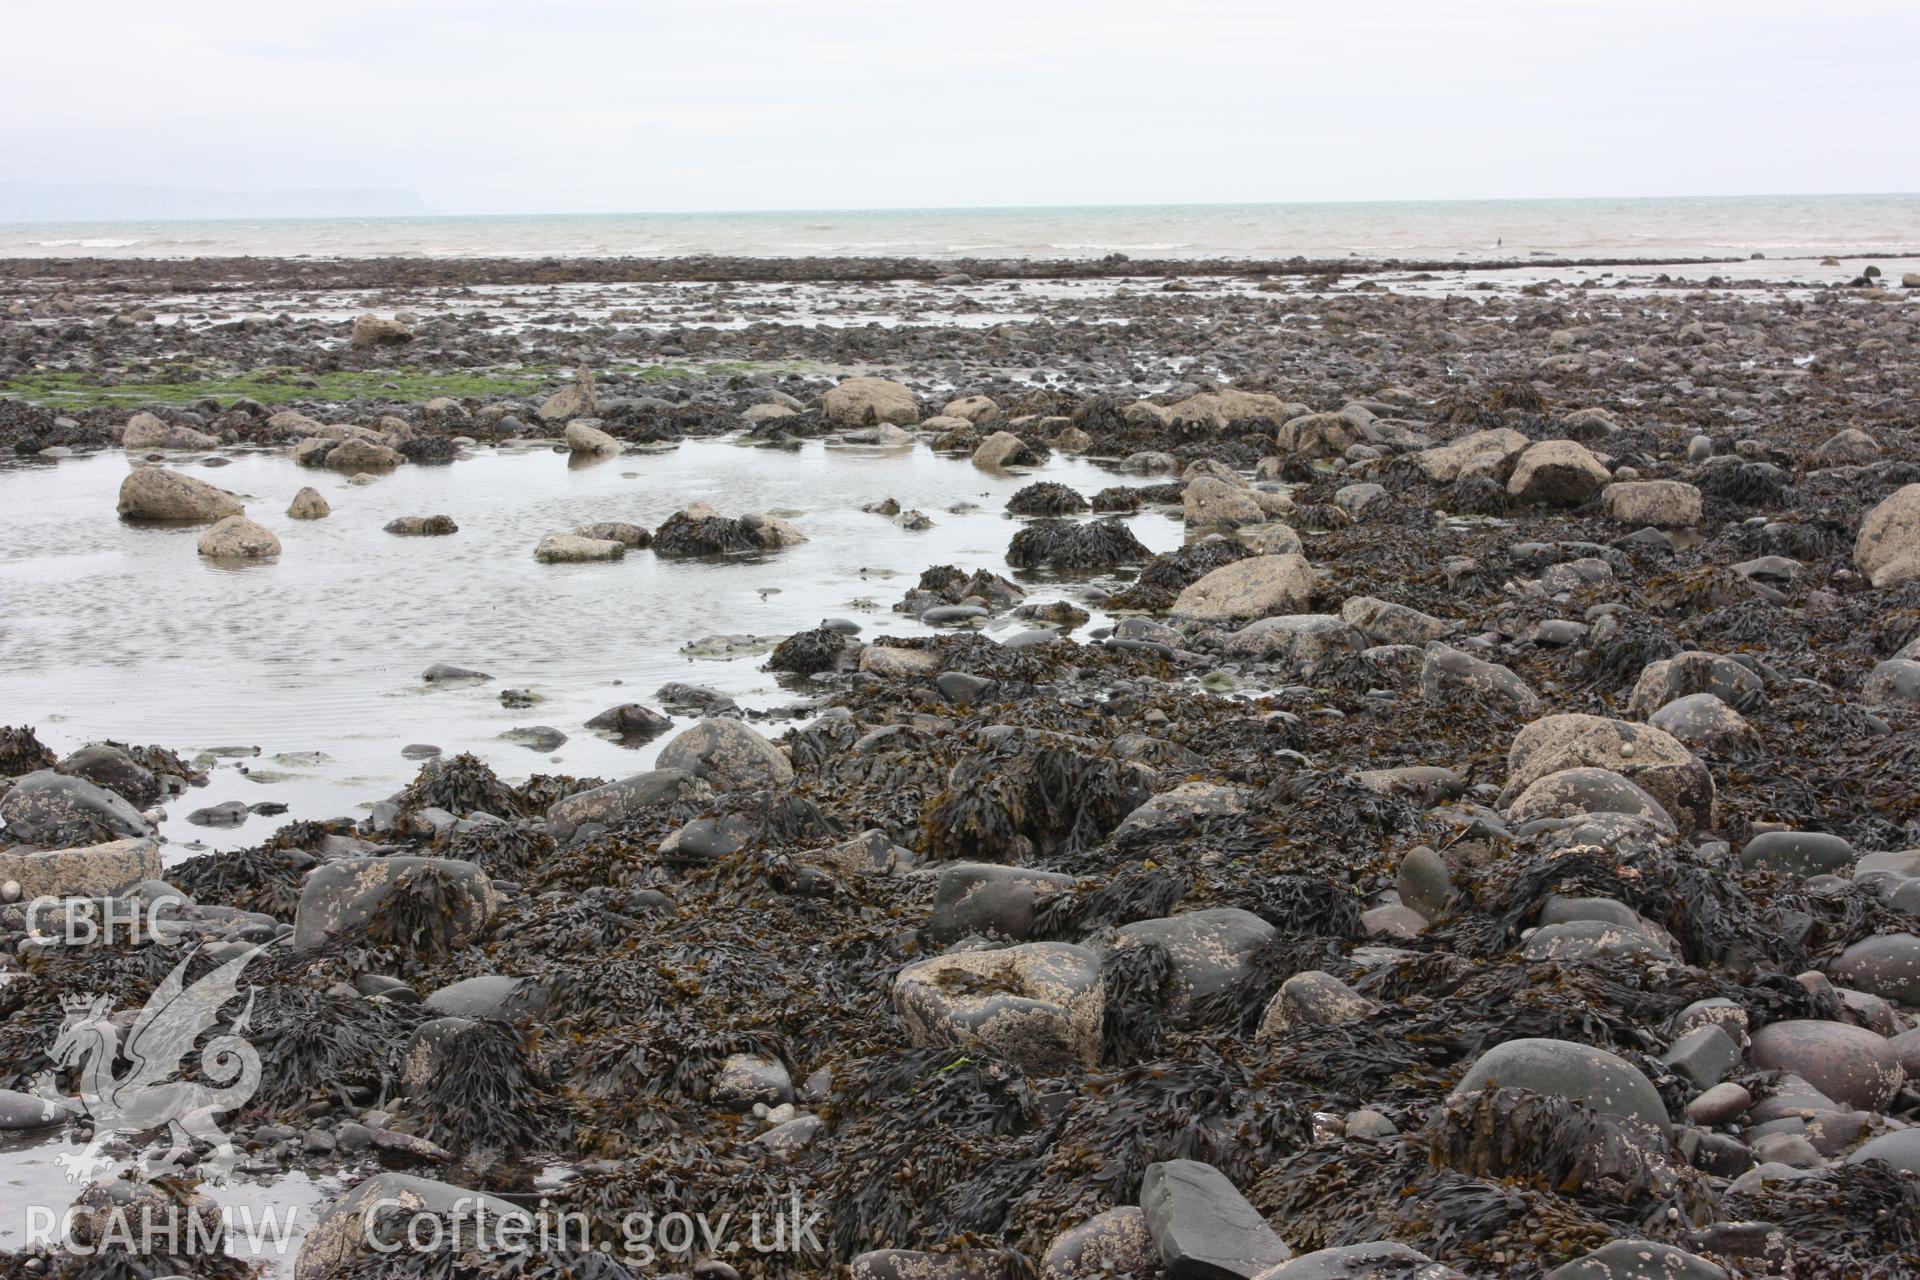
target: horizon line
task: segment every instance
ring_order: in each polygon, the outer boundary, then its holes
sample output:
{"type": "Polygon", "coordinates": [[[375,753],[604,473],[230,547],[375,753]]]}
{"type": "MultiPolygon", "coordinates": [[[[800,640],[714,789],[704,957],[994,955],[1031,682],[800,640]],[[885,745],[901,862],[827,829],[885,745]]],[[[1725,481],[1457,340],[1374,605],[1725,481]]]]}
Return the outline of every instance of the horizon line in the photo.
{"type": "MultiPolygon", "coordinates": [[[[232,214],[198,217],[92,217],[0,219],[0,226],[103,225],[245,222],[362,221],[410,221],[452,219],[765,216],[786,215],[906,214],[1257,208],[1305,209],[1377,205],[1572,204],[1614,201],[1654,202],[1755,200],[1920,199],[1920,191],[1752,192],[1705,194],[1540,196],[1493,196],[1426,198],[1201,201],[1195,202],[1118,202],[1083,204],[990,204],[968,205],[664,209],[618,209],[583,211],[418,212],[386,214],[232,214]]],[[[204,190],[209,194],[243,196],[280,193],[168,187],[176,191],[204,190]]],[[[385,188],[306,188],[310,191],[346,191],[399,190],[385,188]]],[[[119,184],[97,184],[109,189],[119,184]]]]}

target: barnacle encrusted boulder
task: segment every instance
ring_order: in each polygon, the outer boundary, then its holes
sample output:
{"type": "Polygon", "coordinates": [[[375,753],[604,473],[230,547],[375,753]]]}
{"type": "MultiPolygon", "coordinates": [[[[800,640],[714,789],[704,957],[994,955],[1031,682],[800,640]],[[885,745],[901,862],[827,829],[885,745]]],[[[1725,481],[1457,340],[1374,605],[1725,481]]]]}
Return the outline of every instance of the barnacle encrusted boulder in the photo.
{"type": "Polygon", "coordinates": [[[568,422],[565,428],[563,438],[570,452],[575,454],[608,455],[620,453],[623,447],[618,439],[595,425],[595,420],[580,418],[568,422]]]}
{"type": "Polygon", "coordinates": [[[1863,519],[1856,539],[1853,557],[1855,566],[1877,587],[1895,586],[1920,577],[1920,482],[1904,486],[1875,506],[1863,519]]]}
{"type": "Polygon", "coordinates": [[[0,830],[12,841],[47,848],[66,848],[131,837],[142,838],[153,835],[153,828],[138,810],[121,796],[84,778],[46,769],[34,771],[16,781],[0,802],[0,830]]]}
{"type": "Polygon", "coordinates": [[[0,852],[0,883],[18,883],[23,901],[44,896],[104,896],[141,881],[158,878],[164,873],[158,845],[152,838],[129,838],[71,848],[0,852]]]}
{"type": "Polygon", "coordinates": [[[1427,478],[1439,483],[1452,483],[1463,474],[1502,473],[1508,462],[1532,444],[1526,436],[1510,428],[1477,431],[1449,444],[1428,449],[1413,455],[1413,462],[1427,478]]]}
{"type": "Polygon", "coordinates": [[[309,874],[301,893],[294,926],[294,947],[303,950],[315,948],[335,936],[372,935],[376,940],[420,948],[430,940],[435,949],[450,950],[469,943],[486,929],[501,901],[484,871],[473,863],[454,859],[408,856],[349,858],[323,865],[309,874]]]}
{"type": "Polygon", "coordinates": [[[1207,475],[1199,475],[1187,484],[1182,496],[1184,520],[1189,527],[1227,528],[1264,522],[1265,511],[1253,493],[1243,485],[1207,475]]]}
{"type": "Polygon", "coordinates": [[[197,543],[197,553],[208,558],[234,560],[263,559],[278,555],[282,549],[279,539],[269,530],[243,516],[224,517],[202,534],[197,543]]]}
{"type": "Polygon", "coordinates": [[[666,744],[656,761],[659,768],[680,770],[701,779],[717,789],[773,787],[792,780],[794,773],[791,763],[776,745],[739,720],[727,718],[708,719],[686,730],[666,744]]]}
{"type": "Polygon", "coordinates": [[[1050,1074],[1098,1065],[1103,1021],[1103,993],[1098,956],[1085,948],[1061,942],[1038,942],[989,951],[971,951],[933,957],[907,966],[897,975],[893,989],[893,1005],[910,1040],[919,1045],[949,1044],[999,1054],[1035,1074],[1050,1074]]]}
{"type": "Polygon", "coordinates": [[[1689,650],[1647,665],[1642,671],[1631,693],[1628,706],[1629,714],[1643,720],[1674,699],[1698,693],[1710,693],[1732,707],[1747,711],[1758,704],[1763,696],[1762,681],[1753,671],[1733,658],[1698,650],[1689,650]]]}
{"type": "Polygon", "coordinates": [[[1685,835],[1713,825],[1714,782],[1706,766],[1673,737],[1651,726],[1580,713],[1545,716],[1521,729],[1510,746],[1508,755],[1509,777],[1499,802],[1506,807],[1537,780],[1560,770],[1586,766],[1608,769],[1625,777],[1657,800],[1685,835]]]}
{"type": "Polygon", "coordinates": [[[189,427],[166,422],[153,413],[143,411],[132,416],[125,426],[121,440],[122,446],[130,450],[194,450],[211,448],[219,444],[216,437],[189,427]]]}

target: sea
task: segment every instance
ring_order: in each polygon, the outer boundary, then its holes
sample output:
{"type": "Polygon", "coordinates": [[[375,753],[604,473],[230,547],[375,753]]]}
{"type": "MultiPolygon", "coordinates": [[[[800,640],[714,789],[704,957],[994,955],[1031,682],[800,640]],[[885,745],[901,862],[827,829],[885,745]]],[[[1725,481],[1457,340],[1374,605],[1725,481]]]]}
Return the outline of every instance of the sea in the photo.
{"type": "Polygon", "coordinates": [[[805,257],[809,256],[1068,259],[1105,257],[1198,259],[1375,258],[1475,261],[1536,258],[1642,259],[1908,256],[1920,250],[1920,194],[1625,198],[994,208],[233,219],[154,221],[0,223],[0,257],[186,258],[203,256],[420,257],[805,257]]]}

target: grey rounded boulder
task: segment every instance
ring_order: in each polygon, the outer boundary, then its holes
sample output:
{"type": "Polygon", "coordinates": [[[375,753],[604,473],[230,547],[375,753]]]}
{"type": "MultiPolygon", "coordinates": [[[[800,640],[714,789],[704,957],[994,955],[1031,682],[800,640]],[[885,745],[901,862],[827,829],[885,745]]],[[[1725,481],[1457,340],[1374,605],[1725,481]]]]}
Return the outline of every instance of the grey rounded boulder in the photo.
{"type": "Polygon", "coordinates": [[[992,951],[968,951],[934,957],[905,966],[895,978],[892,1002],[909,1039],[917,1045],[947,1044],[995,1053],[1034,1073],[1045,1074],[1092,1067],[1099,1061],[1104,1013],[1099,958],[1091,951],[1066,943],[1040,941],[992,951]]]}
{"type": "Polygon", "coordinates": [[[1663,1127],[1670,1119],[1658,1091],[1645,1075],[1625,1060],[1605,1050],[1568,1041],[1542,1038],[1525,1038],[1502,1043],[1486,1051],[1474,1063],[1454,1091],[1454,1097],[1475,1093],[1487,1086],[1510,1088],[1568,1099],[1605,1113],[1626,1116],[1663,1127]]]}

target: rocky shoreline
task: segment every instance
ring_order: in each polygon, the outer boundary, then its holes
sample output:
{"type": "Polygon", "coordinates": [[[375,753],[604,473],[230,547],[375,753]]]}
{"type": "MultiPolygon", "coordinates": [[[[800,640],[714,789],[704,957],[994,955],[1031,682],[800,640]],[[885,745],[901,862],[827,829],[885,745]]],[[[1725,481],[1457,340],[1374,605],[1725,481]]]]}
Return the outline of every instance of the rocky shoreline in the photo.
{"type": "MultiPolygon", "coordinates": [[[[208,558],[291,556],[299,528],[262,529],[199,463],[224,451],[283,448],[320,478],[368,483],[512,442],[546,441],[584,461],[711,435],[779,452],[818,439],[941,453],[1002,474],[1062,453],[1099,462],[1102,488],[1035,479],[1011,497],[1005,563],[930,566],[890,607],[939,633],[890,638],[885,614],[796,632],[764,659],[798,698],[794,728],[753,727],[708,690],[665,688],[594,725],[664,740],[653,769],[626,777],[501,776],[473,756],[439,756],[363,815],[289,823],[260,845],[162,864],[153,810],[194,804],[193,744],[99,743],[58,757],[24,724],[2,732],[0,1123],[34,1132],[81,1082],[54,1050],[87,992],[138,1010],[184,953],[123,938],[56,946],[24,904],[54,894],[67,920],[159,901],[168,930],[200,942],[187,981],[245,957],[258,1088],[223,1118],[243,1178],[321,1171],[351,1182],[305,1239],[298,1275],[1045,1277],[1902,1277],[1920,1268],[1920,458],[1915,295],[1893,277],[1722,288],[1670,268],[1477,292],[1280,269],[1122,264],[1135,284],[994,298],[1011,280],[783,295],[749,285],[499,298],[478,284],[650,281],[627,265],[317,263],[282,318],[214,301],[221,288],[280,289],[310,264],[241,262],[179,273],[179,264],[2,264],[0,440],[25,468],[108,447],[130,455],[116,519],[192,521],[208,558]],[[699,1247],[642,1262],[617,1248],[631,1215],[742,1213],[791,1201],[818,1217],[791,1249],[699,1247]],[[502,1213],[578,1214],[591,1241],[468,1252],[455,1202],[479,1192],[502,1213]],[[381,1254],[365,1245],[382,1194],[444,1225],[435,1246],[381,1254]],[[1142,511],[1181,519],[1187,545],[1155,556],[1126,523],[1142,511]],[[486,374],[520,382],[461,395],[418,381],[486,374]],[[664,704],[701,715],[668,736],[664,704]]],[[[661,524],[581,523],[526,550],[540,559],[780,557],[806,520],[691,504],[661,524]]],[[[41,1249],[0,1256],[0,1275],[246,1274],[229,1259],[41,1249]]],[[[208,1147],[194,1142],[170,1175],[87,1192],[82,1235],[129,1203],[204,1214],[208,1147]]],[[[394,510],[395,536],[460,537],[447,517],[394,510]]],[[[909,538],[917,515],[874,503],[882,538],[909,538]]],[[[817,265],[773,281],[868,279],[857,266],[817,265]]],[[[329,519],[317,490],[287,515],[329,519]]]]}

